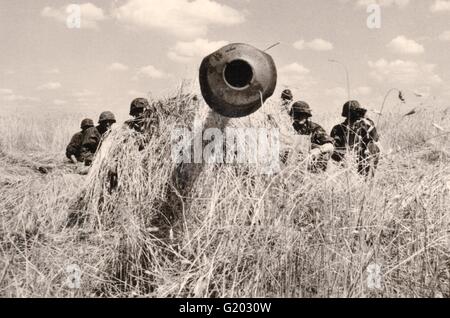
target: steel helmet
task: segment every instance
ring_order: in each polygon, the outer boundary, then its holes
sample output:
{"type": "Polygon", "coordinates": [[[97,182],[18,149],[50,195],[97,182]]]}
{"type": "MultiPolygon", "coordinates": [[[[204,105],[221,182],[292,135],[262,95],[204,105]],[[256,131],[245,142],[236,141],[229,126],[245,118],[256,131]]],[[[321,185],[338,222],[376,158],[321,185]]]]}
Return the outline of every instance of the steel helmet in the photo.
{"type": "Polygon", "coordinates": [[[113,113],[109,111],[105,111],[101,113],[99,119],[99,123],[106,121],[111,121],[115,123],[116,121],[115,117],[113,113]]]}
{"type": "Polygon", "coordinates": [[[281,99],[284,100],[292,101],[293,99],[293,95],[291,90],[290,89],[286,89],[282,92],[281,97],[281,99]]]}
{"type": "Polygon", "coordinates": [[[83,119],[81,123],[81,129],[85,129],[91,127],[95,126],[94,125],[94,123],[92,119],[86,118],[87,119],[83,119]]]}
{"type": "Polygon", "coordinates": [[[366,109],[362,108],[359,102],[355,100],[354,100],[346,102],[343,106],[342,115],[344,117],[349,117],[349,115],[360,114],[364,114],[368,111],[366,109]]]}
{"type": "Polygon", "coordinates": [[[133,100],[130,106],[130,115],[133,115],[136,111],[141,110],[143,110],[149,107],[150,106],[148,100],[144,98],[137,98],[133,100]]]}
{"type": "Polygon", "coordinates": [[[290,116],[294,117],[297,115],[301,114],[305,114],[309,117],[312,117],[312,113],[309,105],[305,102],[301,101],[298,101],[293,104],[289,114],[290,116]]]}

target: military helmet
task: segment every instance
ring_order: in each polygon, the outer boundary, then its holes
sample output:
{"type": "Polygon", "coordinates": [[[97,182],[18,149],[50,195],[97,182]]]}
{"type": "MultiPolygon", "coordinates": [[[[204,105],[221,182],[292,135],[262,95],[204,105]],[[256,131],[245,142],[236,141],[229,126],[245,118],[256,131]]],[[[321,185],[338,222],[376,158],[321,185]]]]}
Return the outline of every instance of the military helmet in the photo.
{"type": "Polygon", "coordinates": [[[294,117],[301,114],[305,114],[309,117],[312,117],[312,113],[309,105],[305,102],[301,101],[296,101],[292,106],[289,115],[293,117],[294,117]]]}
{"type": "Polygon", "coordinates": [[[343,105],[342,116],[345,117],[349,117],[349,115],[360,114],[364,114],[368,111],[366,109],[362,108],[359,102],[355,100],[352,100],[347,102],[343,105]]]}
{"type": "Polygon", "coordinates": [[[115,117],[113,113],[109,111],[105,111],[101,113],[99,119],[99,123],[106,121],[111,121],[115,123],[116,121],[115,117]]]}
{"type": "Polygon", "coordinates": [[[145,109],[149,107],[149,103],[147,99],[143,98],[137,98],[133,100],[130,106],[130,115],[133,115],[136,111],[145,109]]]}
{"type": "Polygon", "coordinates": [[[293,99],[293,95],[291,90],[290,89],[286,89],[282,92],[281,97],[282,100],[287,100],[292,101],[293,99]]]}
{"type": "Polygon", "coordinates": [[[93,127],[94,125],[94,123],[92,119],[86,118],[87,119],[83,119],[81,123],[81,129],[90,128],[88,127],[93,127]]]}

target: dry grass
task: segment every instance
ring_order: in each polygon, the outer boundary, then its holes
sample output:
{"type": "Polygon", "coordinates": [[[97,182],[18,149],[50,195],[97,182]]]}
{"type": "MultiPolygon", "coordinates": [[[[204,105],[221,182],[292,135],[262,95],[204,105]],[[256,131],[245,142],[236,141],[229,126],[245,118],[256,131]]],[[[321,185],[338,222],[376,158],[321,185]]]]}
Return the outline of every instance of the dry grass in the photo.
{"type": "MultiPolygon", "coordinates": [[[[170,132],[175,126],[192,121],[196,109],[191,100],[179,96],[162,103],[166,112],[162,115],[160,134],[153,136],[146,149],[140,152],[135,144],[137,136],[123,128],[115,130],[104,144],[88,176],[80,176],[62,163],[64,146],[73,131],[64,127],[71,117],[55,118],[58,124],[54,127],[35,117],[26,119],[26,124],[9,115],[1,116],[0,211],[0,295],[15,297],[84,297],[99,296],[130,297],[137,296],[182,297],[450,297],[449,212],[450,201],[449,136],[431,138],[441,133],[433,123],[449,132],[449,114],[439,109],[404,118],[393,114],[386,115],[380,125],[385,153],[375,178],[366,182],[351,169],[332,166],[326,174],[312,175],[306,172],[306,162],[299,161],[283,168],[281,173],[272,177],[261,175],[253,167],[220,166],[188,167],[187,174],[191,182],[181,189],[178,178],[180,174],[170,160],[170,132]],[[82,269],[81,288],[72,290],[66,286],[66,267],[73,263],[82,269]],[[367,269],[370,264],[378,264],[382,271],[382,289],[370,289],[367,269]],[[28,159],[54,165],[50,173],[43,175],[34,170],[28,159]],[[118,186],[111,192],[108,176],[111,170],[118,170],[118,186]]],[[[338,119],[322,116],[318,121],[328,128],[338,119]]]]}

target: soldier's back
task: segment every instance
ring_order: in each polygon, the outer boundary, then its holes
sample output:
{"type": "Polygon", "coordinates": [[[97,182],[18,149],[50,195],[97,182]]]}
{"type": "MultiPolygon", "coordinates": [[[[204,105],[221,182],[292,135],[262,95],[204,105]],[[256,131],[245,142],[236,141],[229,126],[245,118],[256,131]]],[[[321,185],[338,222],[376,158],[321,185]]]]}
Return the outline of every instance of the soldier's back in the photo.
{"type": "Polygon", "coordinates": [[[75,133],[72,137],[67,147],[66,148],[66,155],[69,160],[72,155],[73,155],[78,159],[79,159],[81,151],[82,144],[83,138],[83,132],[79,132],[75,133]]]}

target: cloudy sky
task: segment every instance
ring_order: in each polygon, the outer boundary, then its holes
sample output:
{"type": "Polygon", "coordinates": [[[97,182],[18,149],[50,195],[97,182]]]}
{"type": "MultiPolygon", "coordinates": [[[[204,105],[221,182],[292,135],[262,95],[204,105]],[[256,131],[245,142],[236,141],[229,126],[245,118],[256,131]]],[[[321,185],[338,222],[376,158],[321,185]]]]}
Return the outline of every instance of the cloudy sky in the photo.
{"type": "Polygon", "coordinates": [[[347,98],[344,66],[329,61],[336,60],[346,65],[350,73],[351,97],[360,99],[370,108],[377,109],[387,90],[393,87],[404,89],[409,100],[419,99],[413,92],[423,95],[422,99],[435,103],[445,103],[450,96],[450,0],[204,0],[128,0],[80,2],[81,16],[81,28],[77,28],[72,15],[77,11],[65,0],[0,0],[0,37],[2,44],[0,59],[0,105],[31,105],[36,108],[49,106],[71,109],[127,109],[131,99],[149,92],[156,97],[168,94],[184,79],[196,79],[198,67],[202,57],[227,43],[245,42],[263,50],[275,43],[281,43],[268,51],[273,57],[279,71],[278,92],[285,86],[292,86],[297,99],[307,100],[313,108],[337,110],[347,98]],[[367,22],[373,11],[368,6],[374,3],[381,5],[381,28],[369,28],[367,22]]]}

